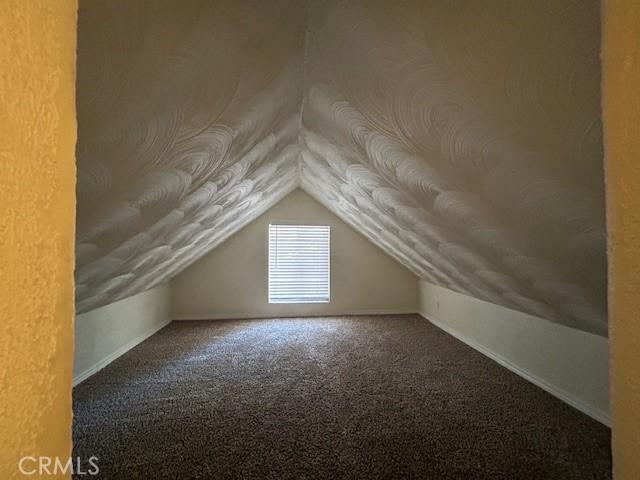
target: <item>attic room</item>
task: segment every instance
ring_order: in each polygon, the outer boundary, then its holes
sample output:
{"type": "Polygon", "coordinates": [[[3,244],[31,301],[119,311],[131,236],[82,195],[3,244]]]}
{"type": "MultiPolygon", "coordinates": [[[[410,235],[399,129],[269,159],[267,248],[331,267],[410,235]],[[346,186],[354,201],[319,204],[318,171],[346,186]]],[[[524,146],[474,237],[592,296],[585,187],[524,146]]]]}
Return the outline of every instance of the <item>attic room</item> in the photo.
{"type": "Polygon", "coordinates": [[[638,125],[640,118],[640,8],[631,0],[478,1],[396,0],[137,0],[60,2],[7,0],[0,5],[2,119],[1,270],[0,429],[0,477],[211,479],[640,479],[640,324],[638,318],[640,198],[632,188],[640,179],[638,125]]]}

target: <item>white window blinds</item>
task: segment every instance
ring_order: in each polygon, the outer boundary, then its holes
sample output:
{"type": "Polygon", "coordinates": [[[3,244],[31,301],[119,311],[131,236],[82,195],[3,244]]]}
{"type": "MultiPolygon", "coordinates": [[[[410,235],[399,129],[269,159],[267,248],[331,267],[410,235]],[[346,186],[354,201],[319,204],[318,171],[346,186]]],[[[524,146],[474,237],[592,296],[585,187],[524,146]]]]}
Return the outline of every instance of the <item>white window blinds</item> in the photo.
{"type": "Polygon", "coordinates": [[[330,294],[330,226],[294,225],[277,225],[269,224],[269,262],[268,275],[269,303],[324,303],[329,302],[330,294]]]}

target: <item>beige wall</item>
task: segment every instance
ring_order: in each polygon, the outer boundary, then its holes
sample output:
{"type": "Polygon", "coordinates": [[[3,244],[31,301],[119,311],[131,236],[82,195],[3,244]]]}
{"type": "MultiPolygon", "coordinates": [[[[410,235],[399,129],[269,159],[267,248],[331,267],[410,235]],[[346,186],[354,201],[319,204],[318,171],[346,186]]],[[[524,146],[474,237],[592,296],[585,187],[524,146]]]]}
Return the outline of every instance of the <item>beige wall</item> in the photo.
{"type": "Polygon", "coordinates": [[[301,190],[296,190],[264,214],[172,280],[172,315],[174,319],[251,317],[290,315],[321,315],[359,313],[415,312],[417,304],[417,277],[371,243],[301,190]],[[331,225],[331,302],[327,304],[285,305],[267,304],[267,231],[269,222],[278,222],[331,225]]]}
{"type": "Polygon", "coordinates": [[[73,375],[74,373],[74,385],[85,379],[169,323],[169,303],[170,295],[169,284],[165,284],[133,296],[82,314],[78,315],[75,322],[75,353],[73,375]]]}
{"type": "Polygon", "coordinates": [[[486,302],[421,281],[420,286],[420,311],[423,316],[456,337],[563,400],[604,423],[609,425],[608,376],[608,338],[574,329],[517,311],[486,302]]]}
{"type": "MultiPolygon", "coordinates": [[[[20,457],[59,457],[64,463],[71,453],[71,383],[75,201],[75,97],[76,1],[20,0],[2,0],[0,6],[0,356],[0,479],[21,478],[18,468],[20,457]]],[[[26,471],[32,471],[34,463],[24,464],[26,471]]],[[[69,475],[55,474],[47,478],[61,478],[69,475]]]]}
{"type": "Polygon", "coordinates": [[[612,409],[614,477],[618,480],[636,480],[640,477],[640,294],[640,187],[640,88],[640,4],[635,0],[605,0],[603,14],[603,111],[605,148],[609,265],[609,304],[611,351],[611,397],[612,409]]]}

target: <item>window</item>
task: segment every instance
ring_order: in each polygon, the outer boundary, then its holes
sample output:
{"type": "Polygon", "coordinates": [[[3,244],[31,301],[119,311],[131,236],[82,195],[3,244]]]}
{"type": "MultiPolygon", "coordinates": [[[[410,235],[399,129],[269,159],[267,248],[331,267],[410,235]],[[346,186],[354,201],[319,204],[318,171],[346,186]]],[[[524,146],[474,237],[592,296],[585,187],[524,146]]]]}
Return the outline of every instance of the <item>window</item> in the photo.
{"type": "Polygon", "coordinates": [[[269,248],[268,287],[269,303],[328,303],[330,298],[330,226],[294,225],[277,225],[269,224],[269,248]]]}

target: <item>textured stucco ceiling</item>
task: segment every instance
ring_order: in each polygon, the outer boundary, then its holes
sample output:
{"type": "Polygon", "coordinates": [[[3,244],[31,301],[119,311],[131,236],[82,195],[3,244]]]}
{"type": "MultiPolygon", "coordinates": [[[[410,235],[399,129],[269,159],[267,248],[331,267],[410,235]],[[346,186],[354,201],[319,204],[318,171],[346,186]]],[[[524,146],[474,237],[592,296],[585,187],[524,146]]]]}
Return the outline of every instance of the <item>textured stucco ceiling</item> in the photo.
{"type": "Polygon", "coordinates": [[[141,291],[167,280],[296,187],[297,179],[298,137],[301,99],[305,16],[304,4],[296,0],[265,1],[100,1],[89,0],[80,2],[78,66],[78,210],[76,290],[78,311],[82,312],[141,291]]]}
{"type": "Polygon", "coordinates": [[[78,90],[78,310],[84,311],[136,293],[170,278],[299,185],[425,280],[478,298],[597,334],[606,335],[605,291],[606,271],[601,131],[599,104],[599,10],[598,1],[466,1],[456,2],[412,0],[279,1],[99,2],[81,2],[79,29],[78,90]]]}

